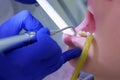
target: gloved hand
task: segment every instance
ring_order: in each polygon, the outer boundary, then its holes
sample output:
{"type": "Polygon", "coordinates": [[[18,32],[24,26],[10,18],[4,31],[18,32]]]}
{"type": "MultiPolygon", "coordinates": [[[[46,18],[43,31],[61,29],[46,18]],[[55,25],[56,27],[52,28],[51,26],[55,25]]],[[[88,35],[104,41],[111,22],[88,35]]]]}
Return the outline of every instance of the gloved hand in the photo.
{"type": "Polygon", "coordinates": [[[55,72],[57,70],[67,61],[76,57],[80,56],[81,52],[81,50],[76,48],[65,52],[62,54],[61,48],[59,46],[50,36],[50,33],[48,29],[47,28],[43,28],[42,24],[37,20],[27,11],[23,11],[12,18],[10,19],[6,22],[0,26],[0,38],[2,38],[10,36],[17,35],[21,30],[23,28],[28,31],[36,31],[37,33],[36,38],[35,36],[36,42],[33,43],[14,50],[6,53],[7,54],[2,53],[1,55],[0,53],[0,74],[1,80],[3,79],[6,80],[39,80],[43,79],[43,78],[51,73],[55,72]]]}
{"type": "Polygon", "coordinates": [[[38,2],[35,0],[15,0],[15,1],[25,4],[34,4],[38,2]]]}

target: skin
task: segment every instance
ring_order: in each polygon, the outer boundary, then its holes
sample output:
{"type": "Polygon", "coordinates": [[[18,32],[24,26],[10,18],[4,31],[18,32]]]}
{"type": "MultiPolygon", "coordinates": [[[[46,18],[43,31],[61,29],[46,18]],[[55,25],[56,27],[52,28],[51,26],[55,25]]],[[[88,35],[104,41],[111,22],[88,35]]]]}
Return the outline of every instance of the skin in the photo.
{"type": "MultiPolygon", "coordinates": [[[[80,30],[91,32],[93,32],[95,33],[93,42],[89,51],[88,56],[88,57],[84,66],[83,67],[83,71],[85,71],[93,74],[95,79],[96,80],[120,80],[120,60],[120,26],[119,28],[120,22],[120,0],[88,0],[88,6],[91,6],[93,10],[92,18],[90,15],[91,15],[88,10],[87,12],[87,16],[82,23],[78,26],[77,26],[76,30],[77,32],[80,30]]],[[[71,35],[64,34],[63,36],[63,40],[69,47],[68,49],[75,47],[77,47],[81,49],[84,47],[84,43],[86,38],[84,37],[71,36],[71,35]]],[[[75,59],[70,61],[70,62],[75,68],[78,58],[75,59]]]]}

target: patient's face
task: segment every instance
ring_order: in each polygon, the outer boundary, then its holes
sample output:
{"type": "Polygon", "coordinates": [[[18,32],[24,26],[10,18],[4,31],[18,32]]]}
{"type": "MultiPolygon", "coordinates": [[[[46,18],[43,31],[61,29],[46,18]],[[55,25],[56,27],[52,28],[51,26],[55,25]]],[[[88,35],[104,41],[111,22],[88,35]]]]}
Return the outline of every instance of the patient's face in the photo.
{"type": "MultiPolygon", "coordinates": [[[[105,80],[109,77],[109,79],[107,80],[111,80],[113,78],[116,80],[115,78],[119,78],[120,79],[120,59],[120,0],[88,0],[88,4],[89,10],[87,11],[87,15],[83,22],[76,28],[76,31],[82,30],[84,31],[93,32],[95,33],[94,38],[94,40],[88,55],[88,58],[83,68],[83,70],[94,74],[95,75],[95,79],[97,77],[105,78],[105,80]]],[[[63,39],[65,43],[71,47],[76,47],[83,48],[83,44],[85,40],[85,38],[73,36],[68,35],[64,35],[63,39]]],[[[75,66],[76,60],[78,59],[75,59],[71,61],[74,66],[75,66]]]]}

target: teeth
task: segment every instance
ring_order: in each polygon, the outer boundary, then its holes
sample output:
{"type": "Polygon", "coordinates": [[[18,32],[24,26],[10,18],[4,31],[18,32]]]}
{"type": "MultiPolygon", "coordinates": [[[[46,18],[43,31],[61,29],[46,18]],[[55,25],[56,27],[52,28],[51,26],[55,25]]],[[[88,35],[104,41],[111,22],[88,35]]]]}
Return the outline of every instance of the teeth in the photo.
{"type": "Polygon", "coordinates": [[[93,15],[93,11],[92,7],[88,6],[87,8],[93,15]]]}
{"type": "Polygon", "coordinates": [[[87,32],[83,31],[79,31],[77,35],[77,36],[86,37],[90,35],[90,34],[94,35],[94,33],[87,32]]]}
{"type": "Polygon", "coordinates": [[[87,36],[88,35],[92,34],[90,32],[86,32],[87,36]]]}

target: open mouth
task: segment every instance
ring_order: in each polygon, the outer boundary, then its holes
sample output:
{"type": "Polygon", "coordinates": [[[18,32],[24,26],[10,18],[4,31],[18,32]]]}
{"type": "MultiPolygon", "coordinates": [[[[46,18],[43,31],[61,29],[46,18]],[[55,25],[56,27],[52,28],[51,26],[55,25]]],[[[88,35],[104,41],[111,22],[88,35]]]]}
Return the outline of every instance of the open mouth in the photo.
{"type": "Polygon", "coordinates": [[[77,32],[81,31],[85,32],[94,33],[96,28],[94,14],[92,8],[89,6],[88,5],[86,16],[82,23],[78,26],[77,26],[76,30],[77,32]]]}
{"type": "MultiPolygon", "coordinates": [[[[75,29],[78,34],[82,31],[83,32],[85,32],[85,34],[90,33],[94,33],[95,34],[96,26],[95,22],[96,24],[93,11],[91,7],[88,7],[85,19],[83,20],[81,24],[76,27],[76,29],[75,29]]],[[[67,45],[72,46],[81,47],[82,48],[84,44],[85,38],[82,37],[85,37],[80,35],[79,37],[75,36],[71,36],[71,35],[64,34],[63,36],[63,40],[67,45]]]]}

